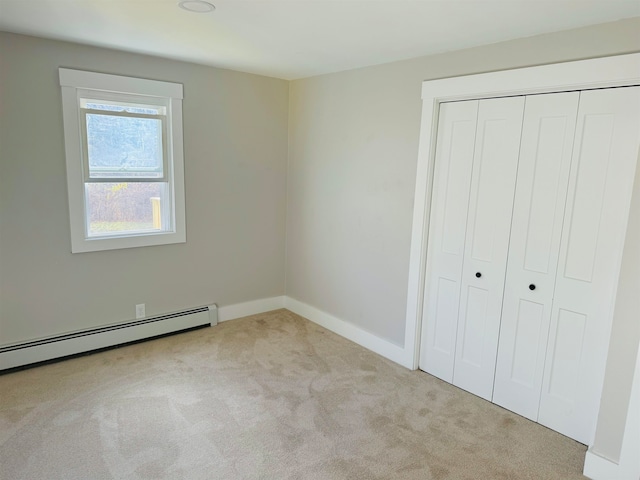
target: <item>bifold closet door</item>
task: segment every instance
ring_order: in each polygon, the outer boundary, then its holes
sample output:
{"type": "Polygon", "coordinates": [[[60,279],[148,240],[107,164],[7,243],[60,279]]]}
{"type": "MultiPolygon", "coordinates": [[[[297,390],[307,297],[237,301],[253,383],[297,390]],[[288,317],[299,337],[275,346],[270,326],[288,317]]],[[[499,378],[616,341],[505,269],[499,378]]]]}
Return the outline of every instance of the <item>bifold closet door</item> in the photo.
{"type": "Polygon", "coordinates": [[[453,379],[454,357],[462,271],[465,235],[478,110],[478,101],[441,103],[439,116],[428,246],[426,285],[423,307],[424,317],[428,319],[423,327],[420,368],[450,383],[453,379]]]}
{"type": "Polygon", "coordinates": [[[605,369],[613,310],[635,171],[637,167],[640,138],[640,86],[581,92],[560,253],[538,419],[540,423],[583,443],[590,443],[596,421],[605,369]]]}
{"type": "Polygon", "coordinates": [[[549,328],[570,168],[580,92],[561,93],[529,96],[526,100],[511,233],[493,397],[493,402],[532,420],[537,420],[549,328]]]}
{"type": "Polygon", "coordinates": [[[463,262],[453,378],[453,384],[484,398],[490,400],[492,396],[508,247],[525,98],[521,97],[509,97],[483,100],[479,101],[475,146],[463,262]]]}

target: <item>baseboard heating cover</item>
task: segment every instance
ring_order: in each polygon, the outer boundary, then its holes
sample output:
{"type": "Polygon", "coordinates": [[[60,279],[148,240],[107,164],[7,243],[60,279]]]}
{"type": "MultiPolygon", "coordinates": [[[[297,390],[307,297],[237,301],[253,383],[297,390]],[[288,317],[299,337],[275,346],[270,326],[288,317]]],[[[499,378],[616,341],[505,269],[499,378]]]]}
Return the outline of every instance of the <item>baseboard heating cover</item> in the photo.
{"type": "Polygon", "coordinates": [[[176,312],[67,333],[40,339],[7,345],[0,347],[0,371],[64,357],[138,341],[198,327],[216,325],[218,320],[217,305],[209,305],[176,312]]]}

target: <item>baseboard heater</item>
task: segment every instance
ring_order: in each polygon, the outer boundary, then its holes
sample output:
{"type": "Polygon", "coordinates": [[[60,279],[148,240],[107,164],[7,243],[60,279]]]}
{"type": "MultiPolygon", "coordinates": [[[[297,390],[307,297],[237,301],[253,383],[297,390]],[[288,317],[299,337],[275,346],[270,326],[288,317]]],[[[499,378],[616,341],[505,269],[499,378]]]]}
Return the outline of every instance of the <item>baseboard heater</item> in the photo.
{"type": "Polygon", "coordinates": [[[0,347],[0,371],[11,369],[88,352],[126,344],[195,328],[216,325],[218,316],[216,304],[176,312],[98,327],[35,340],[7,345],[0,347]]]}

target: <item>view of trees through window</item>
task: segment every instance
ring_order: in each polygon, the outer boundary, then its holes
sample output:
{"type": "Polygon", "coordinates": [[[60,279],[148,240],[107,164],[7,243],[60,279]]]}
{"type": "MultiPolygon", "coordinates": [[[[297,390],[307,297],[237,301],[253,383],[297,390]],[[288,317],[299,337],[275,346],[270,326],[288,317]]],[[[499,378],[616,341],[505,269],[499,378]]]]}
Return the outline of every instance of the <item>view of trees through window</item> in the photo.
{"type": "Polygon", "coordinates": [[[129,183],[86,183],[86,195],[88,211],[89,231],[89,236],[98,236],[111,232],[128,232],[158,230],[162,227],[160,214],[164,187],[164,183],[127,182],[129,183]]]}
{"type": "MultiPolygon", "coordinates": [[[[116,105],[86,104],[92,110],[97,110],[86,115],[86,136],[88,160],[89,179],[85,186],[88,227],[88,236],[99,236],[111,233],[132,232],[140,232],[161,229],[161,206],[166,186],[164,182],[142,180],[163,178],[162,133],[161,119],[153,118],[123,116],[108,114],[100,114],[99,110],[120,112],[125,111],[125,107],[116,105]],[[91,182],[91,179],[108,179],[113,178],[115,182],[91,182]],[[138,181],[125,181],[129,179],[138,181]]],[[[137,108],[126,108],[127,113],[146,114],[158,114],[157,110],[137,108]]]]}

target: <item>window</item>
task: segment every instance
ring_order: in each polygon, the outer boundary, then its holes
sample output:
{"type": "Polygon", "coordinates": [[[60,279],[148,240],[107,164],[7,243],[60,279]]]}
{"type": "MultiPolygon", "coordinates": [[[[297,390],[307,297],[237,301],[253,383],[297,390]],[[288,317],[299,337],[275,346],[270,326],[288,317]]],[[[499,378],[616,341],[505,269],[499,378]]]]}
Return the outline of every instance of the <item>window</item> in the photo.
{"type": "Polygon", "coordinates": [[[71,235],[71,248],[74,253],[185,242],[184,183],[182,141],[182,85],[172,83],[65,69],[59,69],[62,96],[71,235]]]}

